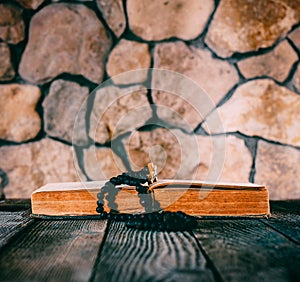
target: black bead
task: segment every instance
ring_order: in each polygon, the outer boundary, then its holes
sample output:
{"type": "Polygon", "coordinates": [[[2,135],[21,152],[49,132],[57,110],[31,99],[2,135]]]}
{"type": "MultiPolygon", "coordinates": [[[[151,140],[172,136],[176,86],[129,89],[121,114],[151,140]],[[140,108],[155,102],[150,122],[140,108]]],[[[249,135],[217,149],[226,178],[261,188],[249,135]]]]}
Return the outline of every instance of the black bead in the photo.
{"type": "MultiPolygon", "coordinates": [[[[147,177],[149,173],[148,166],[138,171],[130,171],[127,173],[124,172],[116,177],[112,177],[101,189],[97,196],[98,199],[96,211],[100,214],[100,218],[118,221],[124,221],[127,227],[136,228],[144,230],[171,231],[179,231],[188,230],[197,227],[197,218],[188,215],[182,212],[158,212],[143,214],[121,214],[116,211],[117,207],[115,201],[115,197],[118,189],[114,190],[115,186],[123,184],[132,186],[136,186],[136,189],[139,194],[144,194],[149,193],[149,187],[141,185],[148,182],[147,177]],[[113,208],[110,213],[104,211],[103,203],[105,195],[109,202],[109,206],[113,208]]],[[[151,211],[153,207],[157,210],[160,209],[160,204],[156,201],[144,196],[140,196],[140,200],[146,211],[151,211]]]]}
{"type": "Polygon", "coordinates": [[[100,218],[103,219],[107,219],[107,212],[103,211],[104,212],[100,213],[100,218]]]}
{"type": "Polygon", "coordinates": [[[119,221],[119,216],[120,215],[116,214],[111,213],[111,219],[117,221],[119,221]]]}
{"type": "Polygon", "coordinates": [[[103,206],[101,207],[102,206],[98,206],[96,209],[97,214],[98,213],[102,213],[104,210],[103,206]]]}

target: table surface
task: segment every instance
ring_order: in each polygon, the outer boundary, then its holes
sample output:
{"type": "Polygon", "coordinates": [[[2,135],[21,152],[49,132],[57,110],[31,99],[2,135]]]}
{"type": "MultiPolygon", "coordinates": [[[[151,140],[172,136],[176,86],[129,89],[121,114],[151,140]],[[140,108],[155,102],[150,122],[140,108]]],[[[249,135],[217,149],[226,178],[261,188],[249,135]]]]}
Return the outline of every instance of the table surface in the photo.
{"type": "Polygon", "coordinates": [[[191,232],[165,232],[143,231],[128,228],[122,223],[91,219],[69,220],[39,220],[30,218],[30,201],[13,201],[0,202],[0,281],[140,281],[280,281],[300,281],[300,201],[271,202],[271,219],[200,219],[197,228],[191,232]]]}

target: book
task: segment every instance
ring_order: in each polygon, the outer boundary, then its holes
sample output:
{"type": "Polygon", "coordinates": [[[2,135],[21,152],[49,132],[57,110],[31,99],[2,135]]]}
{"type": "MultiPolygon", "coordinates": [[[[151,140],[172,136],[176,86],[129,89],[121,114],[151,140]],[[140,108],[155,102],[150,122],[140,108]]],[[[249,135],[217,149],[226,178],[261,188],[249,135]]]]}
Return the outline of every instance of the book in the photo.
{"type": "MultiPolygon", "coordinates": [[[[128,213],[132,214],[149,212],[149,205],[145,207],[141,202],[146,202],[152,204],[153,211],[161,210],[174,212],[181,211],[193,216],[206,217],[214,217],[218,216],[233,217],[266,217],[270,215],[269,197],[267,188],[265,186],[251,183],[212,183],[199,181],[177,180],[161,180],[150,185],[150,194],[138,194],[133,186],[122,186],[114,188],[113,204],[106,200],[104,202],[104,208],[106,212],[117,207],[117,211],[121,213],[128,213]]],[[[32,212],[32,217],[55,216],[90,216],[97,215],[96,209],[97,205],[97,194],[104,185],[105,181],[87,182],[50,183],[34,191],[31,196],[32,212]]]]}

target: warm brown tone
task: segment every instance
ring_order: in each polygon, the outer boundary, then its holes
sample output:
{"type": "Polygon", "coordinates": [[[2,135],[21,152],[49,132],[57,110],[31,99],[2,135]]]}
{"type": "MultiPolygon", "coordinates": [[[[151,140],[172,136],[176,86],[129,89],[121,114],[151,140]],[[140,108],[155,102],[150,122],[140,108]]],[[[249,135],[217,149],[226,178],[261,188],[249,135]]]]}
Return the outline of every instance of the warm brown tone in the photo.
{"type": "Polygon", "coordinates": [[[123,39],[119,43],[111,52],[108,59],[106,68],[108,74],[112,79],[114,83],[123,85],[137,83],[143,83],[147,79],[148,73],[148,69],[151,65],[151,58],[150,53],[148,49],[148,45],[144,43],[140,43],[123,39]],[[146,68],[146,70],[142,72],[139,72],[139,75],[130,77],[130,79],[118,76],[118,75],[132,70],[146,68]]]}
{"type": "Polygon", "coordinates": [[[9,85],[0,85],[0,138],[11,141],[20,142],[29,140],[36,137],[41,128],[41,120],[38,113],[34,110],[41,95],[40,89],[36,86],[16,84],[11,84],[9,85]]]}
{"type": "Polygon", "coordinates": [[[291,46],[287,41],[282,41],[278,46],[268,53],[266,54],[255,57],[251,57],[245,60],[241,60],[238,64],[240,70],[244,77],[248,78],[252,78],[262,76],[269,76],[282,83],[287,77],[290,72],[293,65],[298,59],[297,54],[291,46]]]}
{"type": "Polygon", "coordinates": [[[23,19],[22,18],[22,10],[12,5],[8,5],[2,4],[0,2],[0,38],[9,43],[16,44],[23,40],[24,38],[24,28],[25,28],[23,19]]]}
{"type": "Polygon", "coordinates": [[[2,146],[0,149],[0,167],[5,171],[9,171],[10,176],[8,186],[5,187],[5,195],[10,198],[19,198],[22,194],[24,198],[30,198],[31,192],[46,183],[57,181],[57,175],[60,175],[60,179],[65,182],[76,181],[79,176],[74,166],[73,152],[71,147],[49,138],[45,138],[40,142],[33,142],[19,146],[2,146]]]}
{"type": "Polygon", "coordinates": [[[267,0],[269,1],[234,0],[222,0],[214,16],[206,38],[206,42],[220,57],[228,57],[236,52],[246,52],[258,50],[260,48],[265,48],[273,45],[277,39],[284,36],[291,28],[295,24],[300,21],[300,10],[299,1],[287,0],[277,1],[267,0]]]}
{"type": "Polygon", "coordinates": [[[8,81],[14,78],[15,72],[11,63],[11,57],[9,47],[7,43],[1,42],[0,45],[0,81],[8,81]]]}
{"type": "MultiPolygon", "coordinates": [[[[297,94],[277,84],[273,80],[267,79],[258,79],[260,80],[251,81],[237,88],[232,98],[217,110],[222,120],[223,125],[226,132],[233,132],[238,131],[250,136],[260,136],[270,140],[277,141],[296,146],[300,146],[300,95],[297,94]]],[[[210,128],[212,133],[217,133],[219,129],[210,128]]],[[[209,115],[208,120],[211,119],[209,115]]]]}
{"type": "Polygon", "coordinates": [[[294,199],[300,196],[299,126],[300,112],[300,0],[219,0],[47,0],[0,0],[0,182],[6,197],[27,198],[34,190],[50,181],[104,180],[123,171],[141,168],[153,159],[160,167],[160,177],[186,179],[197,170],[196,179],[206,181],[210,172],[215,177],[211,181],[258,182],[268,187],[271,199],[294,199]],[[178,74],[173,80],[148,68],[137,73],[136,69],[150,67],[167,70],[178,74]],[[86,97],[91,98],[88,108],[78,111],[86,97]],[[183,87],[183,77],[194,83],[195,87],[183,87]],[[91,94],[104,81],[106,86],[97,92],[95,100],[91,94]],[[222,122],[212,123],[213,115],[222,117],[222,122]],[[168,137],[178,131],[180,142],[168,137]],[[199,150],[190,142],[193,138],[199,141],[199,150]],[[74,119],[82,117],[74,132],[74,119]],[[212,143],[223,143],[225,151],[212,143]],[[18,95],[13,95],[16,87],[21,90],[18,95]],[[114,99],[125,93],[129,94],[121,99],[114,99]],[[166,83],[168,89],[158,88],[166,83]],[[144,90],[135,93],[134,87],[144,90]],[[166,126],[171,128],[166,130],[158,126],[166,126]]]}
{"type": "Polygon", "coordinates": [[[146,0],[127,0],[127,9],[129,20],[129,25],[133,32],[140,37],[146,40],[160,40],[175,37],[187,40],[193,39],[201,34],[210,15],[213,10],[213,0],[191,0],[187,1],[181,0],[164,1],[158,0],[154,0],[150,1],[146,0]]]}
{"type": "MultiPolygon", "coordinates": [[[[152,184],[149,188],[154,192],[143,196],[155,199],[164,211],[182,211],[188,214],[198,216],[266,216],[270,214],[268,191],[264,186],[251,184],[224,184],[218,183],[214,184],[201,182],[179,181],[169,181],[165,180],[152,184]]],[[[66,215],[96,215],[96,195],[105,182],[91,182],[81,183],[77,183],[63,183],[49,184],[35,191],[32,195],[32,213],[35,215],[57,216],[66,215]]],[[[144,212],[144,208],[140,203],[137,193],[133,187],[124,187],[118,191],[115,202],[118,206],[119,213],[139,213],[144,212]]],[[[109,208],[105,202],[105,209],[109,212],[109,208]]]]}
{"type": "Polygon", "coordinates": [[[58,3],[46,7],[33,17],[30,26],[30,30],[29,41],[23,54],[19,70],[21,76],[26,80],[32,83],[42,84],[49,81],[58,75],[67,72],[73,74],[82,75],[96,83],[100,83],[104,74],[103,67],[107,52],[111,45],[111,41],[107,36],[105,29],[94,12],[82,5],[58,3]],[[37,48],[41,51],[36,52],[37,48]]]}
{"type": "MultiPolygon", "coordinates": [[[[86,87],[81,87],[77,83],[61,80],[56,80],[51,84],[49,93],[43,102],[44,112],[45,130],[49,136],[56,137],[69,142],[74,142],[74,144],[83,145],[87,144],[87,135],[84,122],[78,123],[77,130],[77,135],[73,139],[73,132],[75,120],[78,116],[78,112],[82,104],[88,96],[90,90],[86,87]]],[[[86,111],[82,111],[82,115],[86,115],[86,111]]]]}

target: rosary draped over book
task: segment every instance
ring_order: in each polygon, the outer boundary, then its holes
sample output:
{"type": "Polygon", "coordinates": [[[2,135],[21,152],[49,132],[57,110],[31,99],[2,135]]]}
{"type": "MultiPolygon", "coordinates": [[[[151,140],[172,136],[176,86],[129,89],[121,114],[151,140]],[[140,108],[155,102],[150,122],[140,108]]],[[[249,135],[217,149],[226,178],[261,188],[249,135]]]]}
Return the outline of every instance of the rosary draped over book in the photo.
{"type": "Polygon", "coordinates": [[[131,171],[112,178],[108,181],[61,183],[48,184],[33,192],[31,197],[32,203],[32,216],[40,218],[75,217],[96,218],[120,221],[125,221],[127,226],[143,229],[175,231],[192,229],[197,226],[197,219],[203,217],[267,217],[270,213],[268,190],[265,186],[249,183],[213,183],[194,180],[157,180],[155,165],[151,163],[139,171],[131,171]]]}

